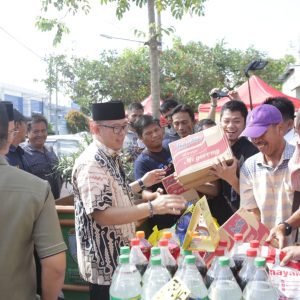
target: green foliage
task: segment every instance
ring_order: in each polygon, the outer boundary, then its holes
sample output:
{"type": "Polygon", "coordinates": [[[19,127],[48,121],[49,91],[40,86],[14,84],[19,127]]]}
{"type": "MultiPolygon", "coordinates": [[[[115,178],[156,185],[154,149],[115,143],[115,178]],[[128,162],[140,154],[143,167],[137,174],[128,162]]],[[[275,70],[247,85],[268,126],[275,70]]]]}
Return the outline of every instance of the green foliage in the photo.
{"type": "Polygon", "coordinates": [[[54,128],[53,130],[53,125],[52,124],[48,122],[48,130],[47,128],[48,135],[54,135],[55,133],[54,128]]]}
{"type": "Polygon", "coordinates": [[[70,110],[65,117],[66,121],[67,127],[70,133],[73,134],[85,131],[89,131],[89,121],[87,117],[81,112],[74,110],[70,110]]]}

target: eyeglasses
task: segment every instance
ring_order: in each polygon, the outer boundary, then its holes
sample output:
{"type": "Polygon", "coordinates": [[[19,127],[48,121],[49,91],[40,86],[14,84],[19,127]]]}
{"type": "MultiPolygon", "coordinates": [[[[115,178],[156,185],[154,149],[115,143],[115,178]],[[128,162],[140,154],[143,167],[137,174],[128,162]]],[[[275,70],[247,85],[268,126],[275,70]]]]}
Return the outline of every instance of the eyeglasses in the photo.
{"type": "Polygon", "coordinates": [[[98,125],[106,128],[107,128],[113,129],[114,134],[119,134],[123,131],[127,132],[129,125],[130,124],[128,124],[121,126],[112,126],[101,124],[102,125],[98,125]]]}
{"type": "Polygon", "coordinates": [[[16,136],[19,131],[20,130],[13,129],[11,130],[9,130],[8,133],[10,135],[16,136]]]}

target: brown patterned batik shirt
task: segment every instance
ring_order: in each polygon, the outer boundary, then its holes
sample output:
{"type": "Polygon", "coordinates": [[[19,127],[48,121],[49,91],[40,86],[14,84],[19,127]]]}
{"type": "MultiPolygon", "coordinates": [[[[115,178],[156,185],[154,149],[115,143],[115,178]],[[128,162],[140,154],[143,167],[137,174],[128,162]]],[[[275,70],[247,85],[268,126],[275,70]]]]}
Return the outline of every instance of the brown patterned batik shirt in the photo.
{"type": "Polygon", "coordinates": [[[75,196],[75,220],[78,263],[80,272],[84,280],[99,285],[110,285],[111,281],[112,275],[117,265],[117,258],[119,254],[119,248],[125,245],[129,245],[129,240],[134,237],[135,231],[135,227],[134,223],[121,225],[101,226],[96,223],[91,215],[95,210],[104,210],[110,207],[124,207],[133,206],[133,203],[131,190],[125,178],[120,159],[120,153],[106,147],[98,141],[94,140],[77,160],[73,169],[73,185],[75,196]]]}

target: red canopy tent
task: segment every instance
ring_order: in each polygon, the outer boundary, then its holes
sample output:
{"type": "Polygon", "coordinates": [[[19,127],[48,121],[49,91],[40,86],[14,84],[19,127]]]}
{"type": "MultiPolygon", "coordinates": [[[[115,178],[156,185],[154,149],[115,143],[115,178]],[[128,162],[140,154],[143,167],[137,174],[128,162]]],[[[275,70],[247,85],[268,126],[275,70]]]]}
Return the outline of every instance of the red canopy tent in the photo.
{"type": "MultiPolygon", "coordinates": [[[[300,108],[300,99],[295,98],[284,94],[281,92],[270,86],[260,78],[258,76],[252,75],[249,80],[250,81],[250,85],[252,100],[253,108],[261,104],[269,97],[284,97],[292,101],[296,109],[300,108]]],[[[242,100],[246,105],[249,110],[250,108],[250,103],[249,96],[248,83],[247,81],[241,85],[237,90],[242,100]]],[[[230,100],[227,96],[218,100],[216,111],[220,112],[223,105],[230,100]]],[[[198,112],[208,112],[210,108],[210,103],[206,103],[204,104],[200,104],[198,108],[198,112]]]]}

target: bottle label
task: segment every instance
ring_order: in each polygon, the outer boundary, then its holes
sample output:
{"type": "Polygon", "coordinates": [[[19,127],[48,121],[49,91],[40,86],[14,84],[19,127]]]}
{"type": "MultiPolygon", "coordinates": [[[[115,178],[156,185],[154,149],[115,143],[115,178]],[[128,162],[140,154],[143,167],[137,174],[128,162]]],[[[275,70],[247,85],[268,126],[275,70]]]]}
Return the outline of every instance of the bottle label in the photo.
{"type": "Polygon", "coordinates": [[[139,295],[134,297],[128,298],[118,298],[111,296],[110,295],[110,300],[141,300],[141,296],[139,295]]]}
{"type": "Polygon", "coordinates": [[[208,297],[200,298],[195,298],[189,297],[188,300],[209,300],[209,298],[208,297]]]}

